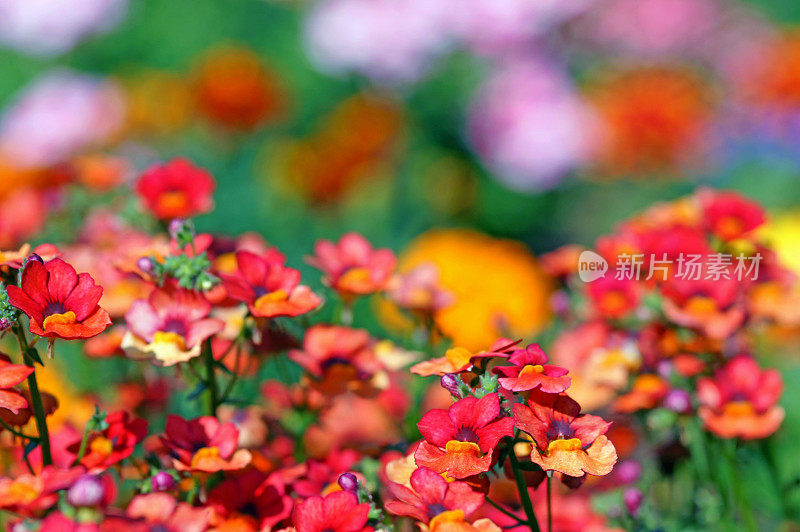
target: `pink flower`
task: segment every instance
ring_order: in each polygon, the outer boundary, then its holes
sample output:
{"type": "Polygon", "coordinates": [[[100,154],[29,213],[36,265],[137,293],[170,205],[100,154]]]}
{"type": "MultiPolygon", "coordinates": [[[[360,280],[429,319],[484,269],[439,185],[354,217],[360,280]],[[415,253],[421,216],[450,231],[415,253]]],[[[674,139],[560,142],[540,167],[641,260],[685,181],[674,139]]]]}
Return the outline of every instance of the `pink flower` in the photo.
{"type": "Polygon", "coordinates": [[[514,366],[497,366],[493,371],[503,376],[498,381],[503,388],[514,392],[527,391],[537,388],[546,393],[559,393],[564,391],[569,387],[571,380],[567,375],[568,371],[561,367],[547,364],[548,358],[538,344],[532,344],[523,349],[515,350],[508,359],[514,366]]]}

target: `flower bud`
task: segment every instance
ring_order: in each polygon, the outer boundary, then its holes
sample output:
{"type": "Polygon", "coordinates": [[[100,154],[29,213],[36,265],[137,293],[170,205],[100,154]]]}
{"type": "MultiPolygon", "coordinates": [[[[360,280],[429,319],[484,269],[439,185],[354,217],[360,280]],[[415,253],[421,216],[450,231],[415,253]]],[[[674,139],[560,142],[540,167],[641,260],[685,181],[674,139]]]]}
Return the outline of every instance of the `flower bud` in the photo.
{"type": "Polygon", "coordinates": [[[142,256],[137,261],[137,266],[142,272],[147,273],[152,273],[154,269],[152,259],[146,256],[142,256]]]}
{"type": "Polygon", "coordinates": [[[154,491],[167,491],[173,489],[177,484],[176,480],[172,475],[165,471],[160,471],[151,478],[151,486],[154,491]]]}
{"type": "Polygon", "coordinates": [[[635,482],[640,478],[642,471],[642,466],[637,460],[626,460],[617,464],[615,468],[615,474],[619,483],[622,484],[629,484],[635,482]]]}
{"type": "Polygon", "coordinates": [[[348,472],[340,475],[338,479],[338,483],[342,490],[355,494],[357,494],[358,490],[358,478],[352,473],[348,472]]]}
{"type": "Polygon", "coordinates": [[[168,226],[168,231],[172,239],[179,240],[180,233],[183,231],[186,220],[182,218],[176,218],[171,220],[168,226]]]}
{"type": "Polygon", "coordinates": [[[35,261],[41,263],[39,264],[44,264],[44,261],[41,256],[36,253],[33,253],[27,257],[26,263],[28,262],[35,261]]]}
{"type": "Polygon", "coordinates": [[[633,487],[626,490],[623,495],[623,501],[627,510],[631,516],[635,517],[638,515],[639,509],[643,500],[643,493],[637,488],[633,488],[633,487]]]}
{"type": "Polygon", "coordinates": [[[103,500],[105,493],[105,487],[101,479],[93,475],[85,475],[77,479],[67,492],[67,500],[70,505],[77,507],[86,507],[99,505],[103,500]]]}
{"type": "Polygon", "coordinates": [[[6,318],[0,318],[0,332],[4,331],[8,329],[12,326],[13,326],[14,322],[12,319],[6,318]]]}
{"type": "Polygon", "coordinates": [[[442,387],[448,391],[454,398],[460,399],[461,396],[458,383],[458,379],[452,374],[444,374],[441,378],[440,382],[442,387]]]}
{"type": "Polygon", "coordinates": [[[669,391],[667,395],[664,398],[662,403],[664,407],[677,413],[687,413],[691,411],[691,399],[689,393],[684,390],[678,389],[674,389],[669,391]]]}

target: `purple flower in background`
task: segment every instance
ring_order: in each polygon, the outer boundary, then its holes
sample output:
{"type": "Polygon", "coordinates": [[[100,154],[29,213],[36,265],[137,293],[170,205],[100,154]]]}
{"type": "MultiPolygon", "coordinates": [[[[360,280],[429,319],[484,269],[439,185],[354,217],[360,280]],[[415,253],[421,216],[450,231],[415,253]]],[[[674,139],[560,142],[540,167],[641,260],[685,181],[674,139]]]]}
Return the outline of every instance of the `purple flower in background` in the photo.
{"type": "Polygon", "coordinates": [[[127,0],[0,0],[0,43],[34,55],[49,55],[67,52],[89,35],[110,30],[122,20],[127,8],[127,0]]]}
{"type": "Polygon", "coordinates": [[[62,161],[82,150],[92,146],[102,144],[122,126],[124,118],[124,100],[120,89],[110,81],[66,71],[57,71],[45,74],[23,90],[0,120],[0,151],[20,167],[35,167],[51,165],[62,161]]]}
{"type": "Polygon", "coordinates": [[[472,144],[498,179],[513,189],[528,191],[537,191],[555,187],[566,174],[590,159],[596,139],[596,119],[586,104],[579,96],[563,73],[547,62],[537,59],[529,59],[504,66],[490,78],[479,94],[472,107],[469,122],[469,131],[472,144]]]}

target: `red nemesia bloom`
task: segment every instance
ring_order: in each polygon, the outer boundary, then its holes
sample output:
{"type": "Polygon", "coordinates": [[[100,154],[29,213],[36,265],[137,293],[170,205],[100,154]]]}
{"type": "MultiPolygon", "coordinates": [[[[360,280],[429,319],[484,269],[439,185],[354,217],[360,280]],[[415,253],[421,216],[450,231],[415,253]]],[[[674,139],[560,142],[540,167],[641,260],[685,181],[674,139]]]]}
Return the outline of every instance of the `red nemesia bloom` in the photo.
{"type": "Polygon", "coordinates": [[[7,291],[10,303],[25,313],[29,318],[29,328],[32,333],[46,337],[68,339],[90,338],[99,334],[111,324],[109,313],[97,305],[103,293],[102,287],[96,285],[90,274],[86,273],[77,274],[73,267],[61,259],[57,258],[44,264],[36,260],[30,260],[24,268],[20,287],[8,286],[7,291]]]}
{"type": "Polygon", "coordinates": [[[670,389],[669,383],[660,376],[653,374],[641,374],[635,378],[631,391],[617,398],[614,403],[614,409],[619,412],[626,413],[631,413],[639,410],[655,408],[668,393],[670,389]]]}
{"type": "Polygon", "coordinates": [[[213,416],[204,416],[189,421],[175,415],[170,415],[167,419],[164,435],[160,437],[161,441],[173,456],[173,466],[180,471],[216,472],[242,469],[251,461],[251,453],[244,449],[237,450],[239,431],[233,423],[221,423],[213,416]]]}
{"type": "Polygon", "coordinates": [[[733,277],[728,278],[696,280],[676,277],[670,279],[663,287],[664,297],[662,301],[663,310],[668,319],[674,323],[684,327],[696,329],[712,339],[722,339],[727,337],[745,320],[745,313],[740,301],[741,284],[733,277]]]}
{"type": "Polygon", "coordinates": [[[370,532],[372,528],[366,526],[368,518],[369,504],[365,503],[359,504],[355,495],[345,491],[338,491],[329,494],[323,498],[315,496],[307,499],[295,507],[293,515],[293,522],[297,532],[370,532]]]}
{"type": "Polygon", "coordinates": [[[68,469],[62,469],[55,466],[45,466],[38,475],[24,473],[13,478],[0,478],[0,508],[22,515],[31,516],[50,508],[58,502],[59,496],[57,492],[68,487],[85,472],[84,467],[76,467],[68,469]]]}
{"type": "Polygon", "coordinates": [[[9,410],[15,414],[18,414],[20,409],[26,408],[28,404],[24,396],[13,387],[25,381],[30,374],[34,371],[34,368],[23,365],[12,364],[8,356],[0,353],[0,408],[4,408],[9,410]]]}
{"type": "MultiPolygon", "coordinates": [[[[0,266],[6,266],[10,268],[17,269],[21,268],[27,259],[31,254],[31,246],[26,243],[21,246],[18,250],[0,251],[0,266]]],[[[39,255],[44,261],[48,261],[61,255],[57,247],[51,244],[42,244],[33,249],[33,253],[39,255]]]]}
{"type": "Polygon", "coordinates": [[[171,495],[167,493],[152,493],[135,496],[127,506],[125,517],[107,517],[103,522],[100,529],[104,532],[149,532],[155,530],[162,530],[168,532],[202,532],[207,530],[212,512],[211,508],[196,508],[184,502],[179,502],[171,495]]]}
{"type": "Polygon", "coordinates": [[[638,307],[641,298],[639,284],[633,279],[618,279],[610,275],[593,281],[587,285],[587,295],[597,316],[605,318],[617,319],[622,318],[638,307]]]}
{"type": "Polygon", "coordinates": [[[393,482],[388,484],[387,489],[393,500],[387,501],[384,506],[387,511],[396,515],[409,516],[426,525],[438,516],[446,512],[460,511],[463,517],[467,517],[478,509],[484,503],[484,495],[473,490],[468,483],[460,481],[447,482],[442,476],[427,468],[419,467],[411,474],[410,481],[411,488],[393,482]]]}
{"type": "MultiPolygon", "coordinates": [[[[148,421],[140,418],[135,418],[125,411],[116,411],[107,415],[106,420],[108,427],[101,432],[97,432],[89,436],[85,453],[80,463],[92,472],[102,471],[130,456],[134,452],[134,447],[147,436],[148,421]]],[[[66,449],[71,453],[77,456],[82,440],[77,440],[66,449]]]]}
{"type": "Polygon", "coordinates": [[[493,393],[478,399],[474,397],[466,397],[454,403],[448,410],[436,409],[427,412],[417,424],[424,439],[414,455],[418,466],[426,467],[438,473],[447,473],[450,477],[461,479],[488,471],[491,465],[493,451],[500,439],[513,434],[514,420],[508,417],[502,417],[498,393],[493,393]]]}
{"type": "Polygon", "coordinates": [[[344,299],[351,299],[356,296],[370,294],[383,291],[390,279],[396,264],[396,257],[390,249],[373,249],[372,245],[362,236],[356,233],[347,233],[336,243],[324,240],[318,241],[314,247],[314,256],[307,258],[310,264],[324,273],[323,282],[337,291],[344,299]]]}
{"type": "Polygon", "coordinates": [[[698,412],[708,430],[724,438],[740,437],[746,439],[755,439],[767,437],[778,429],[784,418],[785,412],[777,403],[783,391],[783,383],[780,373],[773,369],[761,370],[754,359],[746,355],[740,355],[733,358],[717,371],[714,378],[703,378],[698,381],[697,392],[701,405],[698,412]]]}
{"type": "Polygon", "coordinates": [[[530,407],[519,403],[513,405],[513,412],[517,428],[529,434],[534,441],[530,459],[545,471],[552,470],[573,477],[581,477],[586,473],[599,476],[609,474],[617,460],[617,455],[614,446],[604,435],[611,424],[599,417],[580,413],[580,405],[564,394],[549,394],[539,393],[531,396],[530,407]]]}
{"type": "Polygon", "coordinates": [[[137,300],[132,304],[125,317],[129,330],[121,345],[128,355],[134,358],[153,356],[160,365],[168,366],[189,360],[200,355],[201,345],[207,338],[223,330],[225,324],[220,320],[207,317],[211,309],[211,305],[201,294],[175,287],[154,288],[147,300],[137,300]]]}
{"type": "Polygon", "coordinates": [[[565,368],[547,364],[548,358],[538,344],[532,344],[523,349],[515,350],[508,359],[514,366],[496,366],[493,371],[501,375],[499,382],[502,387],[513,392],[519,392],[539,388],[542,392],[551,393],[557,393],[565,391],[570,385],[571,379],[565,375],[569,372],[565,368]]]}
{"type": "Polygon", "coordinates": [[[297,316],[308,312],[318,307],[322,301],[309,287],[300,284],[300,271],[287,267],[281,262],[276,261],[274,256],[268,253],[261,256],[249,251],[238,251],[236,255],[238,269],[235,275],[221,273],[228,295],[233,299],[245,302],[253,316],[268,318],[283,316],[297,316]]]}
{"type": "Polygon", "coordinates": [[[707,189],[700,192],[698,196],[702,205],[705,224],[710,232],[724,241],[729,241],[744,237],[763,224],[766,220],[764,210],[755,202],[735,192],[724,192],[707,189]]]}
{"type": "Polygon", "coordinates": [[[506,338],[500,338],[494,342],[488,350],[473,353],[462,347],[455,347],[447,350],[444,356],[427,360],[416,364],[410,368],[411,372],[421,376],[442,375],[449,373],[457,373],[469,369],[473,364],[483,360],[495,358],[508,358],[522,340],[513,341],[506,338]]]}
{"type": "MultiPolygon", "coordinates": [[[[276,475],[269,476],[257,470],[250,470],[241,475],[228,478],[222,482],[209,493],[207,502],[226,522],[247,523],[252,531],[270,529],[279,522],[289,517],[292,511],[293,505],[292,500],[286,493],[284,485],[276,475]]],[[[224,525],[219,529],[225,529],[224,525]]]]}
{"type": "Polygon", "coordinates": [[[145,171],[136,184],[136,191],[147,208],[158,219],[165,220],[182,217],[189,217],[208,212],[213,208],[213,195],[216,185],[215,181],[209,172],[195,165],[187,159],[177,158],[167,163],[158,164],[145,171]]]}

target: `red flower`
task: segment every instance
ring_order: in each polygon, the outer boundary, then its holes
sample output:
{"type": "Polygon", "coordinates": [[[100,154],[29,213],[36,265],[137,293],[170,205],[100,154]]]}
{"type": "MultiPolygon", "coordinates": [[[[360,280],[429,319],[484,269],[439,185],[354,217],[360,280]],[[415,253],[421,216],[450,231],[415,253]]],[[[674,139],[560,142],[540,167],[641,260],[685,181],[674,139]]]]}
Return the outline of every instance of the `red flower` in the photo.
{"type": "Polygon", "coordinates": [[[724,438],[740,437],[746,439],[766,438],[778,429],[784,418],[785,412],[777,403],[783,391],[783,381],[778,371],[771,369],[761,370],[754,359],[745,355],[739,355],[730,360],[727,364],[717,371],[714,378],[703,378],[698,381],[698,397],[701,404],[698,412],[708,430],[724,438]]]}
{"type": "Polygon", "coordinates": [[[517,427],[531,436],[534,441],[530,460],[546,471],[551,470],[573,477],[581,477],[586,473],[599,476],[609,474],[617,460],[617,455],[614,446],[604,435],[611,424],[599,417],[580,413],[580,405],[564,394],[550,394],[538,393],[531,402],[531,407],[518,403],[513,405],[513,412],[517,427]]]}
{"type": "Polygon", "coordinates": [[[323,497],[311,497],[296,506],[293,515],[293,522],[297,532],[367,532],[373,529],[366,526],[368,518],[369,504],[365,503],[359,504],[355,495],[344,491],[338,491],[323,497]]]}
{"type": "Polygon", "coordinates": [[[571,379],[566,376],[569,371],[561,367],[547,364],[548,358],[538,344],[532,344],[523,349],[515,350],[508,360],[514,366],[501,366],[494,368],[494,372],[498,373],[503,376],[499,379],[500,386],[513,392],[519,392],[539,388],[542,392],[551,393],[557,393],[562,392],[570,386],[571,379]]]}
{"type": "Polygon", "coordinates": [[[68,487],[85,472],[82,466],[64,470],[54,466],[45,466],[38,475],[22,474],[14,478],[0,478],[0,508],[22,515],[30,516],[48,509],[57,503],[59,496],[57,492],[68,487]]]}
{"type": "Polygon", "coordinates": [[[167,163],[155,165],[146,171],[140,178],[136,184],[136,191],[146,206],[156,218],[164,220],[181,217],[189,217],[208,212],[213,208],[213,193],[216,186],[214,178],[205,170],[194,165],[191,161],[181,158],[177,158],[167,163]]]}
{"type": "Polygon", "coordinates": [[[20,409],[27,407],[28,403],[21,393],[12,388],[23,382],[34,370],[34,368],[23,365],[12,364],[9,357],[0,353],[0,408],[4,408],[9,410],[15,414],[18,414],[20,409]]]}
{"type": "Polygon", "coordinates": [[[297,316],[308,312],[321,305],[321,299],[306,286],[300,284],[300,271],[284,266],[282,260],[275,260],[276,256],[270,253],[260,256],[249,251],[238,251],[236,255],[238,270],[235,275],[221,274],[229,296],[234,299],[245,302],[253,316],[269,318],[281,316],[297,316]]]}
{"type": "MultiPolygon", "coordinates": [[[[108,427],[101,432],[94,433],[89,436],[85,453],[80,463],[93,472],[101,471],[123,460],[132,454],[135,446],[143,440],[147,434],[148,423],[145,419],[133,418],[127,411],[117,411],[107,415],[106,420],[108,427]]],[[[71,453],[77,456],[82,440],[77,440],[66,449],[71,453]]]]}
{"type": "Polygon", "coordinates": [[[716,280],[710,279],[694,280],[690,279],[672,278],[664,285],[663,292],[665,297],[662,301],[663,310],[668,319],[679,326],[696,329],[712,339],[722,339],[727,337],[745,320],[745,314],[739,300],[741,285],[736,279],[724,277],[716,280]]]}
{"type": "Polygon", "coordinates": [[[640,301],[640,292],[639,285],[634,279],[617,279],[611,276],[598,279],[588,284],[587,294],[597,316],[614,319],[622,318],[637,308],[640,301]]]}
{"type": "Polygon", "coordinates": [[[722,240],[729,241],[744,237],[763,224],[766,220],[764,210],[756,203],[735,192],[719,192],[708,189],[701,191],[698,195],[702,205],[705,222],[709,231],[722,240]]]}
{"type": "Polygon", "coordinates": [[[493,393],[480,398],[468,397],[455,402],[448,410],[436,409],[427,412],[418,423],[419,429],[424,438],[414,455],[418,466],[426,467],[438,473],[447,473],[450,477],[461,479],[488,471],[491,465],[493,451],[500,439],[513,434],[513,419],[506,417],[498,419],[501,415],[498,393],[493,393]]]}
{"type": "Polygon", "coordinates": [[[256,470],[250,470],[241,475],[224,480],[209,493],[207,502],[211,506],[228,521],[243,521],[252,525],[252,531],[269,529],[284,519],[288,518],[292,511],[292,499],[286,494],[283,483],[277,480],[275,476],[270,477],[256,470]]]}
{"type": "Polygon", "coordinates": [[[10,303],[24,312],[29,318],[29,328],[32,333],[45,337],[68,339],[89,338],[97,335],[107,328],[111,323],[108,312],[98,306],[103,290],[88,273],[77,274],[73,267],[61,259],[57,258],[44,264],[36,260],[29,260],[23,271],[21,287],[8,286],[7,291],[10,303]]]}
{"type": "Polygon", "coordinates": [[[165,433],[160,439],[173,455],[173,466],[180,471],[216,472],[242,469],[251,461],[251,453],[244,449],[237,450],[239,431],[233,423],[221,423],[213,416],[204,416],[188,421],[178,416],[170,415],[167,419],[165,433]]]}
{"type": "Polygon", "coordinates": [[[484,495],[474,491],[468,483],[460,481],[447,482],[442,476],[427,468],[419,467],[411,474],[410,481],[411,489],[401,484],[391,482],[387,488],[389,493],[393,499],[385,503],[386,510],[392,514],[411,517],[427,525],[437,516],[447,512],[462,511],[462,517],[467,517],[478,509],[484,502],[484,495]]]}
{"type": "Polygon", "coordinates": [[[202,295],[191,291],[171,287],[154,289],[147,300],[138,300],[133,303],[125,316],[129,331],[123,340],[122,345],[128,355],[134,357],[153,356],[160,365],[168,366],[189,360],[200,355],[201,345],[206,339],[223,330],[224,322],[214,318],[207,318],[212,307],[202,295]]]}
{"type": "Polygon", "coordinates": [[[162,530],[168,532],[202,532],[207,530],[212,511],[210,508],[195,508],[186,503],[176,501],[172,495],[165,493],[151,493],[135,496],[128,505],[126,511],[126,517],[109,517],[104,520],[101,527],[102,532],[149,532],[155,530],[162,530]]]}
{"type": "Polygon", "coordinates": [[[390,279],[396,264],[396,257],[390,249],[374,249],[364,237],[355,233],[347,233],[336,243],[324,240],[318,241],[314,247],[315,256],[308,258],[308,263],[324,272],[323,282],[338,292],[346,299],[351,299],[356,296],[369,294],[381,291],[385,288],[390,279]]]}

